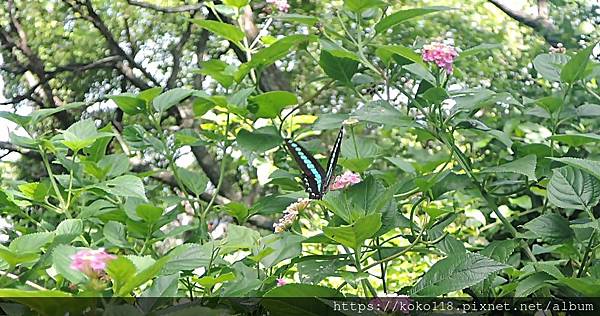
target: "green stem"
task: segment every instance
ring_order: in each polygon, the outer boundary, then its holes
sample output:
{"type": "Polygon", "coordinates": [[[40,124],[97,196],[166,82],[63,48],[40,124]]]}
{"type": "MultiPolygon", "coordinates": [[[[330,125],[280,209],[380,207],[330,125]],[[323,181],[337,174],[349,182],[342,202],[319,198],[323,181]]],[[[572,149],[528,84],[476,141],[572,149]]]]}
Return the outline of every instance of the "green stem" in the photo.
{"type": "Polygon", "coordinates": [[[66,203],[59,189],[52,171],[48,160],[46,155],[41,145],[38,148],[43,161],[43,163],[46,169],[52,186],[55,193],[56,194],[60,204],[60,208],[64,210],[66,203]]]}
{"type": "MultiPolygon", "coordinates": [[[[362,279],[361,282],[365,296],[367,296],[369,292],[370,292],[373,297],[377,297],[377,293],[370,283],[367,279],[362,279]]],[[[361,266],[361,262],[360,257],[361,257],[360,246],[354,251],[355,259],[355,265],[358,273],[362,273],[364,271],[361,266]]]]}
{"type": "MultiPolygon", "coordinates": [[[[225,138],[223,146],[223,156],[221,162],[219,177],[218,181],[216,185],[215,190],[209,202],[204,210],[201,214],[200,220],[205,221],[207,216],[215,202],[223,183],[226,165],[227,160],[226,154],[227,148],[228,150],[227,137],[229,132],[230,126],[230,116],[228,112],[226,123],[225,132],[224,134],[225,138]]],[[[204,227],[205,222],[200,222],[201,227],[204,227]]]]}
{"type": "Polygon", "coordinates": [[[71,218],[70,210],[69,210],[71,205],[73,184],[74,176],[74,169],[76,158],[78,153],[77,151],[73,153],[72,160],[71,168],[69,176],[69,186],[67,194],[67,200],[65,208],[65,213],[67,217],[67,218],[71,218]]]}

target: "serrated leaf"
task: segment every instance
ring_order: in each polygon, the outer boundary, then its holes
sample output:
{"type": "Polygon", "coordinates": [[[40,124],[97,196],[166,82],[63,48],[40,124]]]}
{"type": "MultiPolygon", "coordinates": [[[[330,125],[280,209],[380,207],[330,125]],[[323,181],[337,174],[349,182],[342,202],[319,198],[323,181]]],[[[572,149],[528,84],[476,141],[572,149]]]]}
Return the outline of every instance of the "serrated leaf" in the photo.
{"type": "Polygon", "coordinates": [[[464,289],[480,282],[493,273],[499,271],[508,267],[508,266],[478,254],[466,252],[465,254],[451,255],[437,262],[430,268],[416,285],[410,290],[410,295],[433,297],[464,289]]]}
{"type": "Polygon", "coordinates": [[[249,110],[252,112],[259,118],[276,118],[285,107],[291,105],[297,104],[298,100],[295,94],[285,91],[270,91],[251,98],[251,105],[255,105],[255,110],[251,109],[249,110]]]}
{"type": "Polygon", "coordinates": [[[319,63],[325,73],[331,78],[336,80],[345,85],[349,86],[353,86],[352,79],[353,75],[358,71],[358,62],[352,59],[344,57],[336,57],[330,52],[326,50],[322,50],[321,53],[319,63]]]}
{"type": "Polygon", "coordinates": [[[537,160],[535,155],[531,154],[521,158],[505,164],[499,166],[487,168],[480,171],[483,173],[514,173],[521,174],[527,176],[529,180],[536,180],[535,170],[537,164],[537,160]]]}
{"type": "Polygon", "coordinates": [[[131,175],[123,175],[110,180],[103,183],[104,184],[97,185],[97,187],[117,196],[138,198],[146,200],[145,190],[144,185],[141,179],[135,176],[131,175]]]}
{"type": "Polygon", "coordinates": [[[121,247],[128,247],[127,241],[125,235],[126,229],[124,225],[118,222],[114,221],[110,221],[105,224],[103,230],[103,234],[107,241],[108,241],[116,246],[121,247]]]}
{"type": "Polygon", "coordinates": [[[558,161],[571,166],[582,170],[590,174],[599,179],[600,179],[600,161],[570,157],[555,158],[553,157],[546,157],[552,160],[558,161]]]}
{"type": "Polygon", "coordinates": [[[327,237],[343,245],[357,250],[364,242],[366,240],[374,236],[380,228],[382,224],[381,221],[382,213],[375,213],[358,219],[352,225],[336,227],[324,227],[323,232],[327,237]]]}
{"type": "Polygon", "coordinates": [[[560,75],[562,67],[569,61],[569,57],[563,54],[540,54],[534,58],[533,63],[535,69],[541,74],[543,78],[549,81],[560,81],[560,75]]]}
{"type": "Polygon", "coordinates": [[[216,21],[200,19],[192,19],[191,21],[195,24],[201,27],[210,31],[215,34],[220,36],[230,41],[242,49],[243,49],[241,42],[245,36],[242,30],[235,26],[230,24],[216,21]]]}
{"type": "Polygon", "coordinates": [[[9,248],[12,251],[17,252],[21,254],[28,253],[37,253],[41,252],[43,246],[52,241],[54,237],[54,232],[40,232],[38,233],[33,233],[25,235],[20,236],[16,238],[10,243],[9,248]]]}
{"type": "Polygon", "coordinates": [[[190,96],[193,92],[193,90],[186,89],[182,88],[174,88],[176,89],[169,90],[161,94],[152,100],[153,106],[157,111],[161,112],[165,112],[174,105],[178,104],[185,99],[190,96]]]}
{"type": "Polygon", "coordinates": [[[561,71],[560,76],[561,81],[567,83],[571,84],[583,78],[586,68],[590,60],[590,56],[596,44],[591,44],[586,48],[580,51],[564,65],[561,71]]]}
{"type": "Polygon", "coordinates": [[[552,135],[550,138],[562,143],[575,147],[581,146],[586,144],[596,142],[600,142],[600,135],[592,133],[585,133],[581,134],[566,134],[552,135]]]}
{"type": "Polygon", "coordinates": [[[546,282],[554,279],[553,277],[544,272],[539,272],[533,274],[518,282],[515,292],[515,297],[526,297],[534,293],[540,289],[548,285],[546,282]]]}
{"type": "Polygon", "coordinates": [[[584,210],[591,210],[600,200],[600,180],[579,169],[569,166],[553,169],[553,174],[548,185],[548,198],[551,203],[562,208],[584,210]]]}
{"type": "Polygon", "coordinates": [[[440,6],[434,6],[428,7],[403,10],[398,11],[382,19],[375,25],[375,29],[377,33],[382,33],[393,27],[397,25],[413,18],[428,14],[448,10],[452,9],[450,7],[440,6]]]}
{"type": "Polygon", "coordinates": [[[271,126],[266,126],[257,129],[253,131],[242,129],[238,132],[236,139],[238,144],[243,148],[250,151],[258,153],[262,153],[266,151],[276,147],[282,144],[283,140],[275,127],[271,126]]]}
{"type": "Polygon", "coordinates": [[[565,218],[557,214],[551,213],[545,214],[533,219],[522,226],[537,236],[537,237],[552,243],[560,243],[570,239],[574,236],[574,232],[565,218]]]}
{"type": "Polygon", "coordinates": [[[177,173],[183,183],[186,188],[198,196],[205,192],[207,188],[207,185],[209,181],[208,177],[203,173],[188,170],[184,168],[177,167],[177,173]]]}

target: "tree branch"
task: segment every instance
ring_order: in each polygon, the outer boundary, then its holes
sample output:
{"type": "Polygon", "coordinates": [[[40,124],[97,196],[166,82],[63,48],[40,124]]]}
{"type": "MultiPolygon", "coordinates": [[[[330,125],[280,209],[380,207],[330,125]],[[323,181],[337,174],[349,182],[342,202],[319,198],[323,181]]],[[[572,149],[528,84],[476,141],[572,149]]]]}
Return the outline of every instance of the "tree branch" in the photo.
{"type": "Polygon", "coordinates": [[[492,4],[513,19],[533,29],[537,32],[541,34],[548,43],[554,46],[561,42],[557,27],[550,21],[547,15],[547,7],[544,7],[544,1],[539,8],[539,12],[544,14],[542,15],[534,16],[510,7],[509,2],[502,0],[487,0],[492,4]]]}
{"type": "Polygon", "coordinates": [[[128,4],[160,12],[167,13],[178,13],[190,11],[195,11],[200,9],[205,5],[201,2],[196,4],[179,6],[180,7],[164,7],[152,4],[142,1],[131,0],[127,0],[128,4]]]}
{"type": "Polygon", "coordinates": [[[122,61],[116,66],[120,71],[137,86],[144,89],[150,86],[146,83],[140,84],[144,81],[140,79],[134,79],[133,71],[132,67],[139,70],[145,78],[152,82],[155,86],[159,86],[160,84],[148,71],[136,62],[133,57],[125,52],[120,46],[100,16],[96,13],[90,0],[86,0],[84,4],[86,8],[87,14],[85,14],[80,6],[81,4],[76,1],[76,4],[71,3],[70,0],[64,0],[66,4],[82,15],[82,18],[90,22],[97,29],[107,42],[108,46],[112,53],[121,57],[122,61]]]}
{"type": "MultiPolygon", "coordinates": [[[[179,73],[181,69],[181,58],[183,53],[183,49],[185,45],[191,37],[192,23],[188,21],[186,28],[177,44],[171,51],[173,59],[172,71],[167,81],[166,87],[169,89],[174,87],[179,73]]],[[[197,11],[194,11],[190,14],[190,18],[192,18],[196,15],[197,11]]]]}
{"type": "Polygon", "coordinates": [[[85,63],[76,63],[59,66],[57,66],[54,70],[48,71],[48,75],[54,76],[59,73],[68,71],[75,72],[81,72],[86,71],[91,69],[104,68],[112,68],[116,66],[118,61],[122,59],[118,56],[109,56],[104,58],[103,58],[93,62],[85,63]]]}

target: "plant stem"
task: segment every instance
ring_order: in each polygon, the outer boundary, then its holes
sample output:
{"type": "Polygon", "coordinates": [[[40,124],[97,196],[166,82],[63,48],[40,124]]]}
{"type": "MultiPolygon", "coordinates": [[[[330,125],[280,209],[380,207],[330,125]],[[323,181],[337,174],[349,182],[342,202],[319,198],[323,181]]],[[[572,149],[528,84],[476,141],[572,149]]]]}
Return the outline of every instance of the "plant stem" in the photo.
{"type": "Polygon", "coordinates": [[[47,157],[41,145],[38,148],[43,161],[43,163],[46,169],[52,186],[55,193],[56,194],[60,204],[60,208],[64,211],[64,206],[65,208],[66,203],[59,189],[47,157]]]}
{"type": "MultiPolygon", "coordinates": [[[[377,293],[368,280],[369,279],[361,279],[361,284],[366,297],[368,292],[370,292],[373,297],[377,297],[377,293]]],[[[355,259],[355,265],[358,273],[362,273],[364,271],[361,266],[361,261],[360,259],[361,255],[360,250],[360,246],[354,251],[355,259]]]]}

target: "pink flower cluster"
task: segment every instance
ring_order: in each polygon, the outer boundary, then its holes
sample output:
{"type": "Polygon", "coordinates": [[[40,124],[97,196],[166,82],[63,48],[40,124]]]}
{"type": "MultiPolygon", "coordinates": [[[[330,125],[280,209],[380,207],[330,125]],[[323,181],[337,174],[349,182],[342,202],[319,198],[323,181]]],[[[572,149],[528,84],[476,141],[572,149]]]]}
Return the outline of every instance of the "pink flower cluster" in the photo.
{"type": "Polygon", "coordinates": [[[458,55],[457,50],[453,46],[438,42],[434,42],[423,46],[422,57],[424,61],[429,62],[435,62],[438,67],[445,69],[448,74],[452,73],[453,67],[453,63],[458,55]]]}
{"type": "Polygon", "coordinates": [[[334,181],[330,186],[330,190],[338,190],[343,189],[351,185],[353,185],[361,182],[362,180],[359,174],[351,172],[352,171],[346,171],[345,173],[340,176],[337,176],[334,180],[334,181]]]}
{"type": "Polygon", "coordinates": [[[274,5],[277,9],[278,10],[282,12],[288,12],[289,8],[290,10],[290,5],[289,5],[287,0],[266,0],[267,3],[274,5]]]}
{"type": "Polygon", "coordinates": [[[273,225],[275,233],[281,233],[283,232],[293,225],[299,214],[302,211],[310,204],[310,200],[300,198],[295,202],[291,204],[285,209],[283,213],[283,217],[277,222],[273,225]]]}
{"type": "Polygon", "coordinates": [[[103,273],[106,268],[106,266],[109,261],[117,258],[116,256],[105,252],[104,248],[100,248],[96,250],[81,250],[76,253],[70,257],[72,260],[70,267],[72,269],[77,270],[82,272],[90,277],[96,276],[100,273],[103,273]]]}
{"type": "Polygon", "coordinates": [[[277,287],[279,287],[283,286],[287,284],[287,281],[286,280],[282,278],[278,278],[276,283],[277,287]]]}

